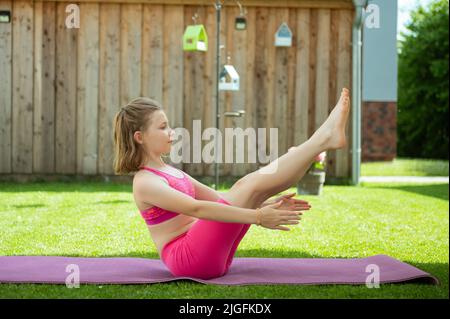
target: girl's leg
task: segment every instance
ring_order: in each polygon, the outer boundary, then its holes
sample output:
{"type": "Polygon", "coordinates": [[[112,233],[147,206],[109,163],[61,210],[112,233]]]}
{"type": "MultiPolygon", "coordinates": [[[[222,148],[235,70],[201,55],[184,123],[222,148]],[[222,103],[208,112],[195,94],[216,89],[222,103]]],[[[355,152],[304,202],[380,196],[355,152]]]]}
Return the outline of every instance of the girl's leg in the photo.
{"type": "Polygon", "coordinates": [[[248,231],[251,225],[249,224],[244,224],[241,231],[236,239],[233,244],[228,255],[228,256],[225,269],[225,273],[229,271],[228,270],[233,260],[234,256],[241,241],[248,231]]]}
{"type": "Polygon", "coordinates": [[[245,176],[234,185],[226,195],[226,199],[234,205],[248,208],[257,207],[268,198],[281,192],[289,188],[302,178],[310,166],[317,155],[324,151],[345,147],[347,143],[345,133],[346,125],[350,109],[349,100],[349,90],[343,89],[340,99],[338,103],[322,126],[315,132],[311,138],[304,143],[294,148],[268,165],[260,169],[245,176]]]}
{"type": "MultiPolygon", "coordinates": [[[[228,203],[234,206],[249,208],[255,208],[268,198],[288,188],[303,176],[317,154],[329,149],[337,149],[345,146],[345,128],[349,111],[349,103],[348,90],[344,90],[340,100],[338,104],[325,122],[308,141],[295,148],[267,166],[240,179],[227,193],[222,196],[228,203]]],[[[166,246],[163,253],[169,269],[176,275],[197,277],[207,279],[223,275],[231,264],[234,254],[240,242],[247,232],[250,226],[246,224],[228,223],[206,220],[198,220],[183,237],[166,246]]]]}
{"type": "MultiPolygon", "coordinates": [[[[187,233],[164,247],[163,252],[163,260],[171,272],[176,276],[183,276],[207,279],[218,277],[223,275],[227,272],[232,260],[237,247],[249,228],[250,224],[228,223],[200,219],[191,227],[187,233]]],[[[218,202],[228,205],[231,204],[221,199],[218,202]]]]}
{"type": "MultiPolygon", "coordinates": [[[[349,112],[349,101],[348,90],[343,90],[340,101],[328,119],[308,141],[290,151],[279,159],[277,170],[268,167],[278,175],[263,174],[258,176],[248,175],[236,185],[235,190],[239,188],[239,192],[228,192],[222,196],[232,205],[250,208],[255,208],[268,198],[288,188],[300,179],[305,173],[310,166],[317,155],[326,150],[344,147],[346,143],[345,134],[345,128],[349,112]],[[251,190],[257,190],[250,197],[246,192],[246,186],[253,182],[256,184],[247,188],[251,190]],[[267,185],[267,190],[256,185],[267,185]],[[249,183],[250,176],[252,180],[249,183]],[[332,135],[334,139],[329,136],[332,135]]],[[[230,250],[226,265],[225,272],[227,271],[233,259],[238,246],[251,225],[243,225],[242,230],[236,239],[230,250]]]]}

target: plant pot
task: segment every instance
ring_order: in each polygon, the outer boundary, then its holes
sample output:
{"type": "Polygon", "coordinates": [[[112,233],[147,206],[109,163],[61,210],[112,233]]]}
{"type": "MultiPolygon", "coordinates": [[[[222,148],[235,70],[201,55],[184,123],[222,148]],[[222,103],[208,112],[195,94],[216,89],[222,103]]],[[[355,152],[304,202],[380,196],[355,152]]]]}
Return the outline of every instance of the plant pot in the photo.
{"type": "Polygon", "coordinates": [[[304,177],[298,182],[297,187],[297,193],[301,195],[321,195],[322,192],[326,174],[325,172],[309,172],[304,175],[304,177]]]}

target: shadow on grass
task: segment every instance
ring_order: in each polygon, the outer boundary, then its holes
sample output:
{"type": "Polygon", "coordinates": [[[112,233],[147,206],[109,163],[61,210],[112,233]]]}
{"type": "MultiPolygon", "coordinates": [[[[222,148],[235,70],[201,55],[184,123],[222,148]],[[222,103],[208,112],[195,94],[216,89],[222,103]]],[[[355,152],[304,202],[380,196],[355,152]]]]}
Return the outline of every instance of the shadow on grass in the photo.
{"type": "MultiPolygon", "coordinates": [[[[29,182],[25,183],[5,182],[0,182],[0,192],[4,193],[15,192],[13,193],[30,192],[47,192],[51,193],[78,192],[82,193],[109,192],[127,192],[132,193],[132,183],[118,182],[108,182],[88,181],[78,182],[80,181],[66,182],[57,181],[59,182],[29,182]]],[[[228,177],[226,178],[221,178],[221,182],[219,184],[218,190],[230,189],[239,178],[237,177],[228,177]]],[[[193,177],[198,181],[214,189],[214,187],[212,179],[208,177],[193,177]]]]}
{"type": "Polygon", "coordinates": [[[127,204],[132,203],[132,201],[120,200],[111,200],[107,201],[98,201],[93,204],[123,204],[123,203],[127,204]]]}
{"type": "Polygon", "coordinates": [[[12,205],[13,207],[18,209],[33,208],[37,208],[46,207],[46,205],[40,204],[25,204],[23,205],[12,205]]]}
{"type": "Polygon", "coordinates": [[[132,192],[132,185],[125,183],[117,183],[95,182],[85,181],[87,182],[75,182],[73,183],[57,182],[44,183],[40,182],[34,182],[24,183],[24,184],[0,182],[0,192],[5,193],[12,192],[16,193],[29,192],[36,192],[61,193],[70,192],[91,193],[114,192],[132,192]]]}
{"type": "Polygon", "coordinates": [[[403,260],[403,262],[404,262],[411,265],[432,275],[437,278],[439,282],[438,286],[444,288],[448,291],[449,271],[449,264],[447,263],[424,263],[418,262],[411,260],[403,260]]]}
{"type": "Polygon", "coordinates": [[[380,186],[376,186],[373,184],[369,185],[364,186],[366,187],[382,189],[392,189],[404,191],[426,196],[428,196],[448,201],[449,199],[449,184],[438,184],[416,185],[403,185],[393,184],[392,186],[386,185],[380,186]]]}

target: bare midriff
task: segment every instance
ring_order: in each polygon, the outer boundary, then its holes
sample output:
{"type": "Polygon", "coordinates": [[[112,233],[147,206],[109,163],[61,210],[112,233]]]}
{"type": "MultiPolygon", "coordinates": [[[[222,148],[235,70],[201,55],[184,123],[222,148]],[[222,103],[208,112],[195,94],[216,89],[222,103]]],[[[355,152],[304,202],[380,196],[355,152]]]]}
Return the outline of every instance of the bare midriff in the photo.
{"type": "Polygon", "coordinates": [[[181,214],[177,216],[170,219],[159,224],[153,225],[147,225],[151,236],[154,243],[159,253],[160,257],[162,257],[162,251],[163,247],[173,239],[182,234],[188,231],[192,226],[198,219],[197,218],[181,214]]]}

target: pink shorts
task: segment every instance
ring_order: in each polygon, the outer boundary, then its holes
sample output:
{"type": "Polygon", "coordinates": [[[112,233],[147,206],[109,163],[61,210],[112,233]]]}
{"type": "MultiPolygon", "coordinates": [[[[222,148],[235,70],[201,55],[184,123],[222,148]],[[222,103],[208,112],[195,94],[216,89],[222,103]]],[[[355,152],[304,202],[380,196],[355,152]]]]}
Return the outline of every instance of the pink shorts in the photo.
{"type": "MultiPolygon", "coordinates": [[[[180,235],[173,239],[163,247],[162,254],[162,260],[174,276],[192,277],[203,279],[209,279],[222,276],[227,273],[239,244],[242,239],[248,231],[250,224],[230,223],[199,219],[187,232],[180,235]]],[[[228,205],[232,205],[221,198],[216,202],[228,205]]]]}

